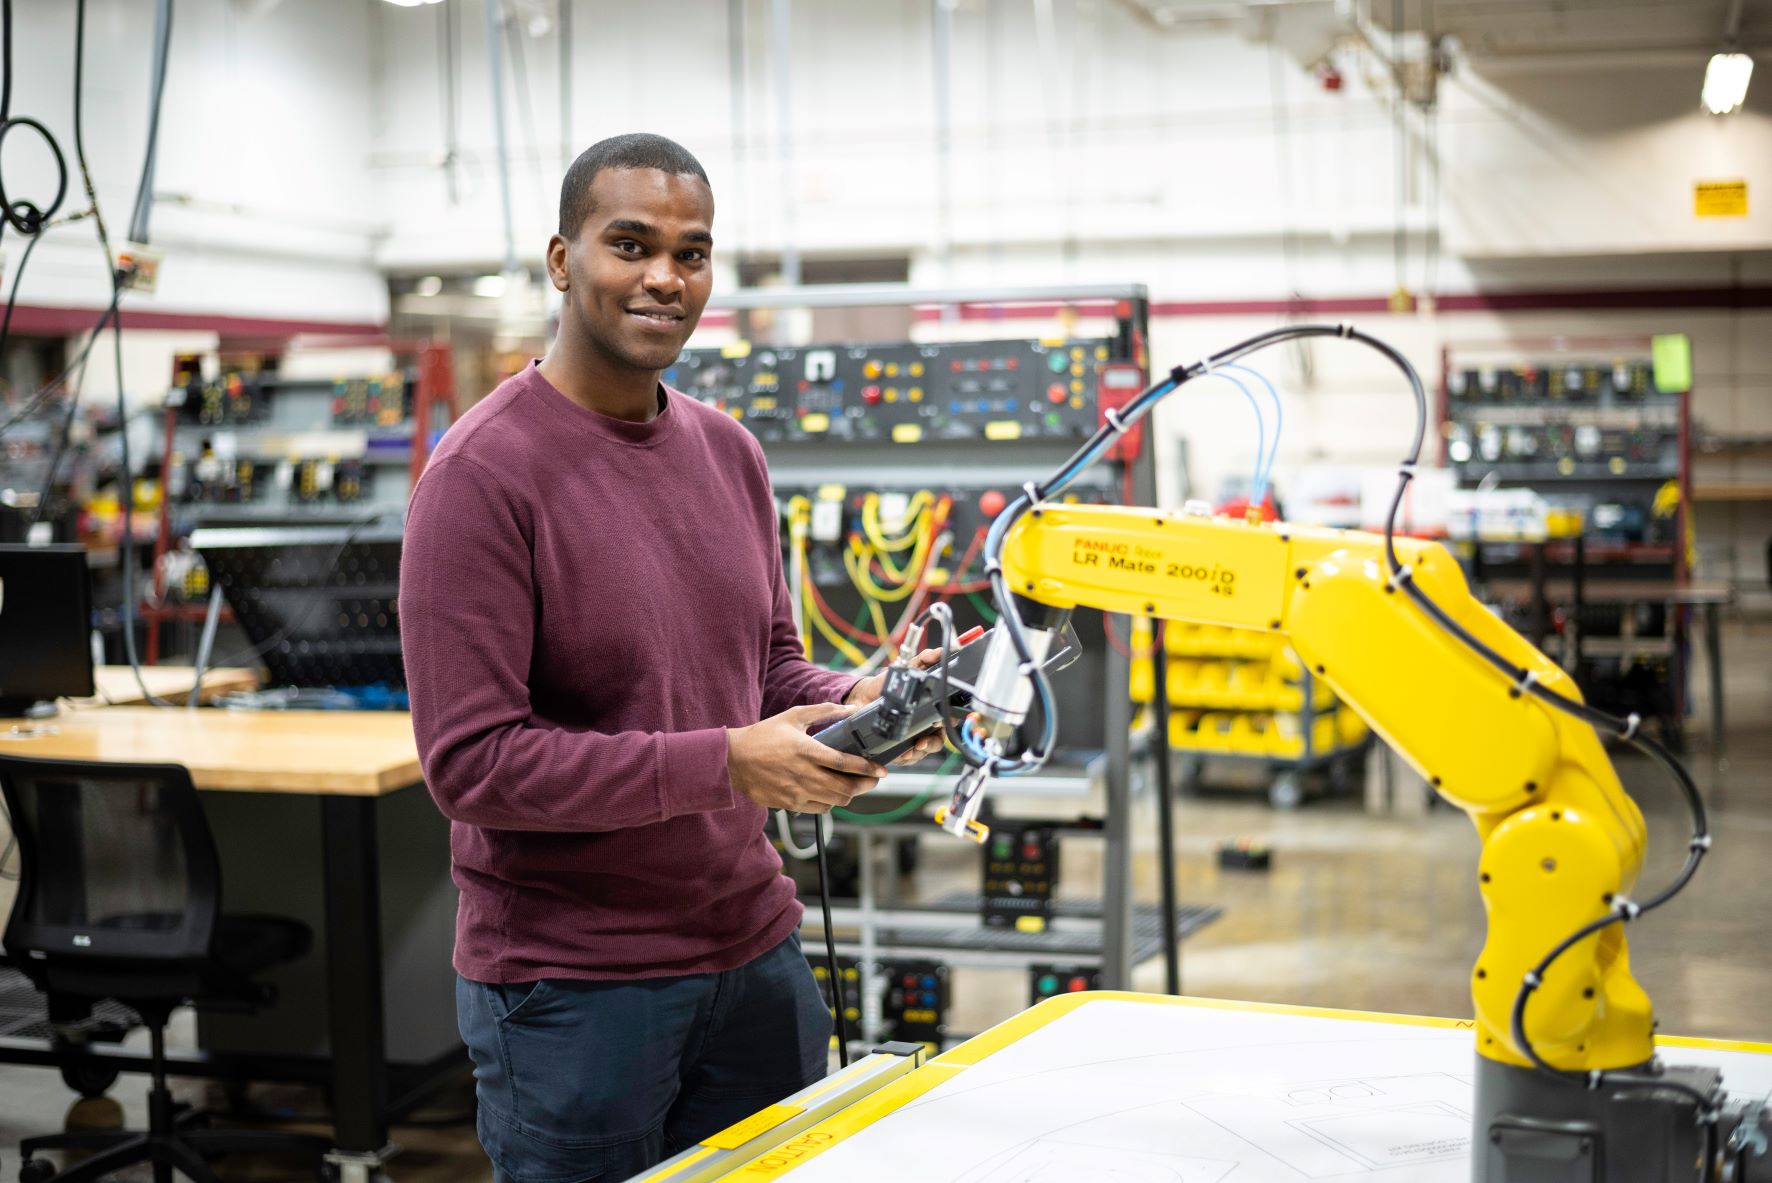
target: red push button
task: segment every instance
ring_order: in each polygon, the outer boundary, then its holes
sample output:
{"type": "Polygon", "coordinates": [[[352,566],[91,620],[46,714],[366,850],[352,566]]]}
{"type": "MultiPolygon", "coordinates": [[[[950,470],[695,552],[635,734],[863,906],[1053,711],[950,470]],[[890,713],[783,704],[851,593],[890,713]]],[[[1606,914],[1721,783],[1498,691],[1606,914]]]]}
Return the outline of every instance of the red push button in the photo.
{"type": "Polygon", "coordinates": [[[864,402],[870,405],[879,403],[881,399],[881,388],[876,385],[870,385],[863,388],[862,395],[864,402]]]}
{"type": "Polygon", "coordinates": [[[979,497],[979,509],[986,517],[993,518],[1002,512],[1006,505],[1006,496],[998,490],[988,490],[979,497]]]}
{"type": "Polygon", "coordinates": [[[1069,991],[1074,992],[1086,991],[1088,988],[1088,982],[1086,978],[1081,976],[1077,976],[1070,979],[1068,985],[1069,991]]]}
{"type": "Polygon", "coordinates": [[[1062,404],[1068,396],[1068,391],[1062,383],[1053,383],[1047,389],[1047,399],[1054,404],[1062,404]]]}

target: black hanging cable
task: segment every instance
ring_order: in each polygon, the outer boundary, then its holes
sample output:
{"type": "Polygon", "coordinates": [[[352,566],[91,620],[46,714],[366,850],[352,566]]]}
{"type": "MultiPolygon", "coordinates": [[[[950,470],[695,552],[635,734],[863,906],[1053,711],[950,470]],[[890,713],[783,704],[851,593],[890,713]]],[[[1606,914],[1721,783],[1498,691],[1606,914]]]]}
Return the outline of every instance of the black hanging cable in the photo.
{"type": "Polygon", "coordinates": [[[822,815],[813,814],[817,866],[819,877],[820,899],[829,978],[831,983],[833,1007],[840,1067],[847,1068],[849,1064],[849,1041],[843,981],[837,960],[829,892],[829,877],[822,815]]]}
{"type": "Polygon", "coordinates": [[[155,13],[155,44],[147,142],[129,229],[129,241],[144,245],[148,242],[153,185],[157,167],[157,149],[173,19],[173,0],[158,0],[155,13]]]}

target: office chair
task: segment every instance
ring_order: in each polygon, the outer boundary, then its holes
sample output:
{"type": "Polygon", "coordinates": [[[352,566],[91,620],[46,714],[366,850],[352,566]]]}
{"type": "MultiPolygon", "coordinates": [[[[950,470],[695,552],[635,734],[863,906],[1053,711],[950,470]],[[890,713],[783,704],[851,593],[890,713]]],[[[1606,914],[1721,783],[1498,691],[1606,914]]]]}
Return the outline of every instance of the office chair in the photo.
{"type": "Polygon", "coordinates": [[[288,918],[223,915],[218,855],[189,774],[183,766],[79,762],[0,756],[0,786],[19,846],[19,891],[0,944],[38,989],[64,1000],[119,1000],[136,1011],[150,1031],[152,1080],[147,1131],[71,1131],[22,1140],[19,1183],[75,1183],[98,1180],[134,1163],[151,1162],[155,1183],[170,1183],[174,1170],[198,1183],[216,1183],[205,1157],[233,1153],[296,1153],[310,1158],[317,1172],[329,1141],[314,1134],[192,1128],[198,1115],[175,1103],[167,1087],[164,1031],[174,1009],[187,1003],[249,1010],[270,1002],[272,991],[250,975],[305,954],[312,938],[308,927],[288,918]],[[91,1157],[58,1173],[35,1153],[51,1149],[91,1151],[91,1157]]]}

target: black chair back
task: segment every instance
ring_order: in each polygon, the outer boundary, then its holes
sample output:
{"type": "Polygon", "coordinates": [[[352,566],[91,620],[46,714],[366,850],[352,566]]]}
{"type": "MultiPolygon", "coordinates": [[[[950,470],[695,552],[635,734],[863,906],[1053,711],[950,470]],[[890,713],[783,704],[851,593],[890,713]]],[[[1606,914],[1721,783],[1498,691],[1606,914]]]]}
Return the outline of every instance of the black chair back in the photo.
{"type": "Polygon", "coordinates": [[[19,890],[2,940],[9,958],[42,990],[98,997],[114,996],[128,982],[143,990],[175,997],[195,988],[215,934],[221,909],[219,860],[189,772],[181,765],[100,763],[0,756],[0,787],[20,850],[19,890]]]}

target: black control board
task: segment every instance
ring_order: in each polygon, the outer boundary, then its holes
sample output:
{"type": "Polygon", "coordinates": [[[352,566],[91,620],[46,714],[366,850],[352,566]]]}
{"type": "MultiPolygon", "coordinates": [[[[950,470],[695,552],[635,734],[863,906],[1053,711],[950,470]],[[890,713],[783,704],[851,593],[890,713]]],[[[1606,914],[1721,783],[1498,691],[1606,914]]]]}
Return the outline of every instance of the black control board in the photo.
{"type": "Polygon", "coordinates": [[[388,374],[334,380],[332,391],[332,420],[338,426],[400,427],[410,416],[412,383],[404,373],[393,372],[388,374]]]}
{"type": "Polygon", "coordinates": [[[1100,967],[1066,965],[1034,964],[1029,967],[1030,1005],[1059,995],[1101,989],[1100,967]]]}
{"type": "MultiPolygon", "coordinates": [[[[842,979],[841,993],[844,1001],[844,1015],[851,1033],[857,1033],[861,1015],[862,988],[858,962],[850,958],[838,957],[837,962],[838,972],[842,979]]],[[[828,961],[821,955],[816,956],[808,955],[808,961],[834,1022],[835,1014],[828,961]]]]}
{"type": "Polygon", "coordinates": [[[1464,484],[1490,477],[1505,482],[1674,478],[1680,474],[1682,455],[1682,397],[1659,391],[1651,364],[1647,360],[1609,363],[1553,364],[1449,371],[1446,382],[1445,458],[1464,484]]]}
{"type": "Polygon", "coordinates": [[[1447,373],[1447,394],[1452,403],[1510,403],[1514,402],[1617,403],[1641,402],[1659,393],[1651,362],[1616,360],[1607,365],[1599,362],[1530,364],[1505,367],[1463,368],[1447,373]]]}
{"type": "Polygon", "coordinates": [[[949,968],[940,962],[921,960],[881,962],[880,972],[884,982],[882,1016],[893,1040],[939,1044],[945,1031],[947,1013],[950,1002],[949,968]]]}
{"type": "Polygon", "coordinates": [[[1021,825],[997,821],[981,853],[983,872],[982,918],[987,927],[1012,927],[1025,931],[1043,931],[1051,919],[1053,894],[1057,885],[1059,869],[1059,844],[1057,827],[1050,825],[1021,825]]]}
{"type": "Polygon", "coordinates": [[[194,369],[180,371],[167,399],[167,405],[178,409],[179,417],[185,422],[209,426],[230,426],[254,424],[266,419],[269,413],[265,390],[260,376],[229,373],[214,381],[205,382],[194,369]]]}
{"type": "Polygon", "coordinates": [[[1098,377],[1100,366],[1117,358],[1111,341],[1093,339],[1070,341],[1015,340],[986,342],[846,344],[742,350],[686,350],[662,376],[666,384],[733,416],[765,442],[868,442],[909,444],[929,441],[1082,440],[1099,428],[1098,377]]]}

